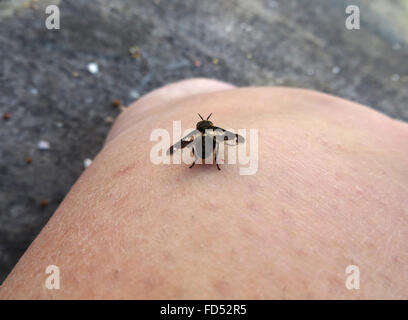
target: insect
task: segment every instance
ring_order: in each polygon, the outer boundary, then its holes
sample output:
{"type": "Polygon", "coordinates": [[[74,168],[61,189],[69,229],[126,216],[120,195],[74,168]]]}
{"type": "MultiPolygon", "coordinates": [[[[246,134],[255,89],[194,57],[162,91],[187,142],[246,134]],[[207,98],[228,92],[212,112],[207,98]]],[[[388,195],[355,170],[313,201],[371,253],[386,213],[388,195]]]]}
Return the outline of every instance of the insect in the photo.
{"type": "Polygon", "coordinates": [[[172,155],[176,150],[186,148],[186,147],[191,148],[195,159],[190,168],[194,167],[197,158],[206,159],[214,154],[215,161],[218,170],[221,170],[217,161],[218,152],[220,143],[225,143],[229,145],[234,145],[245,142],[245,140],[242,136],[219,127],[214,126],[212,122],[208,119],[212,116],[212,112],[205,121],[200,114],[198,114],[201,119],[196,125],[196,129],[194,130],[172,146],[167,151],[167,155],[172,155]]]}

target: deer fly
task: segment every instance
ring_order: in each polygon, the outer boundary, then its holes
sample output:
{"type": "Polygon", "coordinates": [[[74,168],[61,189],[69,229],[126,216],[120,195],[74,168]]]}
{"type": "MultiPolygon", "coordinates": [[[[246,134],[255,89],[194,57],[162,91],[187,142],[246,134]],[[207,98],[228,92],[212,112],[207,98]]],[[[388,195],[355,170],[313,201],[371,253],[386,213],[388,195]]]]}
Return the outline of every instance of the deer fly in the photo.
{"type": "Polygon", "coordinates": [[[212,112],[205,121],[200,114],[198,114],[201,119],[196,125],[196,129],[187,135],[167,150],[167,155],[172,155],[176,150],[185,148],[187,147],[191,149],[195,159],[191,166],[189,168],[193,168],[198,157],[202,159],[208,159],[213,153],[218,170],[221,170],[217,161],[218,152],[220,143],[225,143],[228,145],[235,145],[243,142],[246,140],[242,136],[219,127],[214,126],[212,122],[208,119],[212,116],[212,112]]]}

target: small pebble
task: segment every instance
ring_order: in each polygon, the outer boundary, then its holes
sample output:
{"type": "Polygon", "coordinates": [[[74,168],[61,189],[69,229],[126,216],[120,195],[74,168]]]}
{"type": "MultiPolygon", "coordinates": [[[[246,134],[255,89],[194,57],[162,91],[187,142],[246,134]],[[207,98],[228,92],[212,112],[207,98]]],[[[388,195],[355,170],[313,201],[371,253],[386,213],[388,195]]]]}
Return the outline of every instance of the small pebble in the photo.
{"type": "Polygon", "coordinates": [[[46,200],[42,200],[40,204],[42,206],[40,207],[46,208],[44,207],[48,206],[48,201],[46,200]]]}
{"type": "Polygon", "coordinates": [[[3,117],[3,120],[8,120],[12,117],[11,116],[8,112],[5,112],[2,117],[3,117]]]}
{"type": "Polygon", "coordinates": [[[30,157],[26,157],[25,161],[27,164],[31,164],[32,160],[32,158],[30,157]]]}
{"type": "Polygon", "coordinates": [[[115,108],[121,107],[119,106],[121,105],[119,100],[118,99],[115,99],[114,101],[113,99],[112,106],[115,108]]]}
{"type": "Polygon", "coordinates": [[[46,140],[42,140],[40,141],[39,141],[37,145],[37,149],[42,150],[48,150],[50,149],[50,145],[49,142],[45,141],[46,140]]]}
{"type": "Polygon", "coordinates": [[[104,121],[106,122],[104,123],[113,123],[114,122],[114,118],[110,116],[109,116],[107,117],[106,117],[104,121]]]}
{"type": "Polygon", "coordinates": [[[32,88],[30,91],[32,95],[37,95],[38,94],[38,90],[36,88],[32,88]]]}
{"type": "Polygon", "coordinates": [[[217,58],[213,58],[212,61],[213,64],[217,65],[219,63],[219,59],[217,58]]]}
{"type": "Polygon", "coordinates": [[[134,99],[138,99],[140,96],[139,92],[136,90],[131,90],[129,93],[130,98],[134,99]]]}
{"type": "Polygon", "coordinates": [[[141,53],[139,47],[135,46],[131,46],[133,47],[129,48],[129,52],[132,56],[133,58],[137,59],[141,57],[141,53]]]}
{"type": "Polygon", "coordinates": [[[83,165],[85,169],[86,168],[88,167],[92,164],[92,160],[88,158],[87,158],[83,161],[83,165]]]}
{"type": "Polygon", "coordinates": [[[340,71],[340,67],[336,66],[332,68],[332,73],[334,74],[338,74],[340,71]]]}
{"type": "Polygon", "coordinates": [[[62,128],[63,127],[63,123],[61,122],[57,122],[56,125],[58,128],[62,128]]]}
{"type": "Polygon", "coordinates": [[[97,74],[99,72],[99,68],[97,63],[92,62],[90,63],[89,63],[87,67],[89,72],[92,74],[97,74]]]}
{"type": "Polygon", "coordinates": [[[399,81],[400,79],[400,75],[398,74],[393,74],[391,78],[393,82],[394,81],[399,81]]]}

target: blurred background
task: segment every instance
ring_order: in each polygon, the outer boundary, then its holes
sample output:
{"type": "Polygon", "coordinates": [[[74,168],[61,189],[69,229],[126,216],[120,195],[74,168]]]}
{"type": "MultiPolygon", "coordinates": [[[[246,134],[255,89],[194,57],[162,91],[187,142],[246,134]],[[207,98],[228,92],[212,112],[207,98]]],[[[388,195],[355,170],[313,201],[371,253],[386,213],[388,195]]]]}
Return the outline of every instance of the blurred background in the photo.
{"type": "Polygon", "coordinates": [[[207,77],[219,79],[241,86],[287,86],[314,89],[366,104],[395,118],[408,121],[408,0],[356,0],[352,1],[338,0],[230,0],[226,1],[194,0],[0,0],[0,132],[0,284],[47,221],[86,166],[100,149],[113,120],[124,107],[151,90],[166,83],[192,77],[207,77]],[[56,3],[60,9],[60,30],[46,30],[45,6],[56,3]],[[360,30],[347,30],[345,8],[351,4],[359,6],[361,15],[360,30]]]}

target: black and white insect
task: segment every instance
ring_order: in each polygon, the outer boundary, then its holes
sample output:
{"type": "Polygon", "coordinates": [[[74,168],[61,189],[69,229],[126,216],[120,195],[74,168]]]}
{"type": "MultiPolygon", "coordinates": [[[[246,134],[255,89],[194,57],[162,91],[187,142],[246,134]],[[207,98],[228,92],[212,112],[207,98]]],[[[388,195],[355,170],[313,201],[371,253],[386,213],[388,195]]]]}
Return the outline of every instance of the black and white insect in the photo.
{"type": "Polygon", "coordinates": [[[218,152],[220,143],[225,143],[228,145],[235,145],[243,142],[246,140],[242,136],[219,127],[214,126],[212,122],[208,120],[212,114],[212,112],[205,121],[200,114],[198,114],[201,119],[196,125],[196,129],[194,130],[172,146],[167,151],[167,155],[171,155],[176,151],[187,147],[191,149],[195,159],[190,168],[194,167],[197,158],[206,159],[214,153],[215,162],[219,171],[221,170],[217,161],[218,152]]]}

